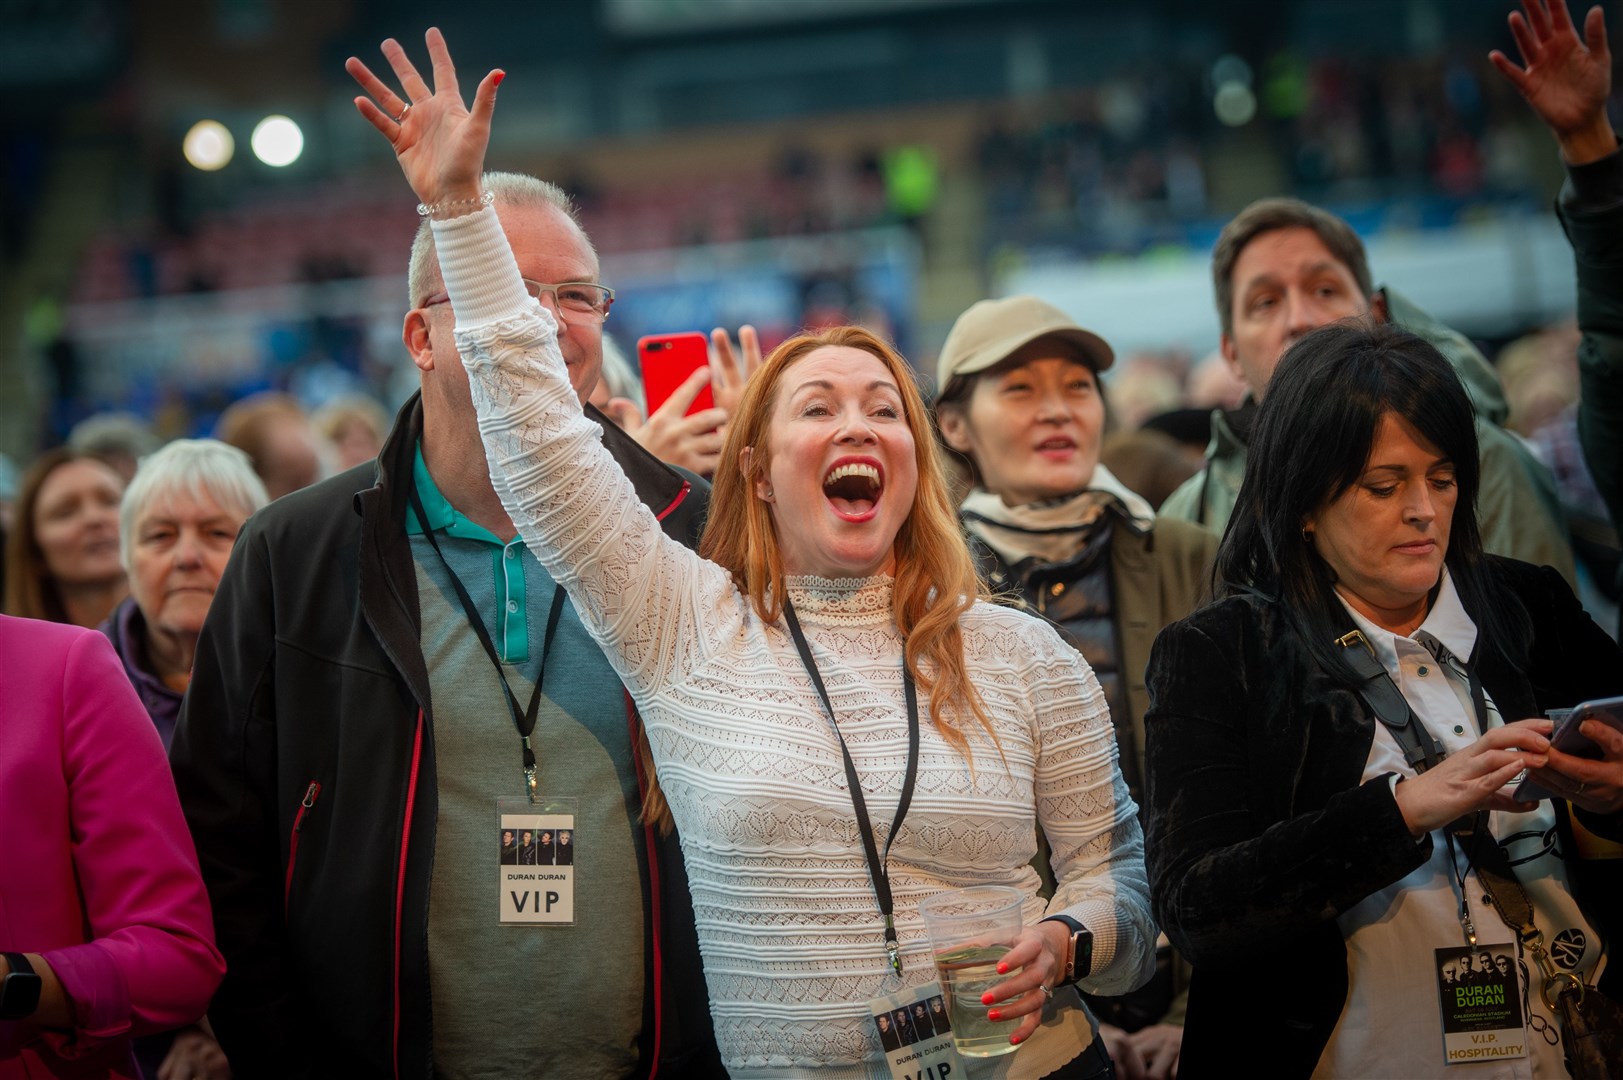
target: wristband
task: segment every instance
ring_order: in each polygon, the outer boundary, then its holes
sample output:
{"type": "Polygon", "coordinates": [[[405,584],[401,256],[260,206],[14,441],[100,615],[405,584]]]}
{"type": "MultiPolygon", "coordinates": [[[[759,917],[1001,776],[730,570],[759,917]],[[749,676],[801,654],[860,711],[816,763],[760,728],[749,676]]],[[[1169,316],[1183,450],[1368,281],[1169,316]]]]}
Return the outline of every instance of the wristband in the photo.
{"type": "Polygon", "coordinates": [[[437,219],[442,215],[457,216],[464,212],[471,212],[493,205],[495,197],[493,192],[486,191],[476,198],[446,200],[433,204],[419,203],[416,208],[418,214],[422,217],[433,217],[437,219]]]}

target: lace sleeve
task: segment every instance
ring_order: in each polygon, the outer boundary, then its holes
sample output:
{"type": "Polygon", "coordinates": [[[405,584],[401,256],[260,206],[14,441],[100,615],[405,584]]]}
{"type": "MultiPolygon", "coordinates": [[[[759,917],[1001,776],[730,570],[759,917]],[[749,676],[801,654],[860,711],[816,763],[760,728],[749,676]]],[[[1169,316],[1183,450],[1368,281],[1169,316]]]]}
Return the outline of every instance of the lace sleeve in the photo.
{"type": "Polygon", "coordinates": [[[602,442],[600,429],[581,410],[560,351],[553,315],[526,294],[494,209],[434,224],[437,251],[457,315],[456,342],[465,366],[495,490],[526,543],[551,576],[567,589],[586,627],[633,694],[653,694],[691,669],[741,616],[742,604],[724,571],[668,537],[602,442]]]}
{"type": "Polygon", "coordinates": [[[1091,993],[1118,994],[1140,986],[1154,973],[1156,941],[1137,809],[1118,766],[1113,726],[1098,681],[1084,660],[1055,636],[1049,647],[1033,650],[1042,659],[1031,680],[1037,709],[1038,760],[1035,778],[1038,818],[1048,840],[1057,886],[1048,914],[1066,914],[1087,926],[1094,934],[1093,974],[1082,985],[1091,993]]]}

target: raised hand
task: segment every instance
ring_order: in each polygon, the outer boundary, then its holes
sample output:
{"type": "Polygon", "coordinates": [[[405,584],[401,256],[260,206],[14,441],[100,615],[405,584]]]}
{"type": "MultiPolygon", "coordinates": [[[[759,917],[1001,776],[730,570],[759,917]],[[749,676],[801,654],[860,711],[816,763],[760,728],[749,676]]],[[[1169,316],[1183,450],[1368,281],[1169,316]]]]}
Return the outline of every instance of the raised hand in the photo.
{"type": "Polygon", "coordinates": [[[715,328],[712,332],[712,383],[713,399],[717,407],[724,409],[729,416],[735,412],[745,385],[762,364],[762,355],[756,329],[750,325],[742,325],[738,332],[738,348],[735,353],[730,336],[724,328],[715,328]]]}
{"type": "Polygon", "coordinates": [[[1604,109],[1611,87],[1611,63],[1602,10],[1598,5],[1587,12],[1581,41],[1568,11],[1567,0],[1522,0],[1526,15],[1513,11],[1507,19],[1525,67],[1519,67],[1498,49],[1489,54],[1490,61],[1513,84],[1560,141],[1564,155],[1570,164],[1583,164],[1611,153],[1618,147],[1604,109]]]}
{"type": "Polygon", "coordinates": [[[433,67],[434,88],[431,92],[397,40],[387,38],[380,47],[400,83],[405,98],[393,91],[358,58],[350,57],[344,66],[366,93],[354,100],[359,113],[391,143],[406,178],[422,203],[431,207],[477,199],[497,87],[506,73],[493,69],[478,85],[470,112],[461,98],[454,66],[440,30],[431,27],[424,35],[433,67]]]}

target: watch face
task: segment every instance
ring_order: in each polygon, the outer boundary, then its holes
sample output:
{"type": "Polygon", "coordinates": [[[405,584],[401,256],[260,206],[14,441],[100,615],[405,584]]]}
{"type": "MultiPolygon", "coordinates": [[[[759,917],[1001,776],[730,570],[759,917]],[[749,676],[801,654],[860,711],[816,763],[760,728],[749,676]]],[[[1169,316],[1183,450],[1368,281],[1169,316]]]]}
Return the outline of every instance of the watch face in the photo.
{"type": "Polygon", "coordinates": [[[20,1019],[31,1015],[37,1007],[43,981],[23,954],[8,953],[4,955],[11,970],[0,981],[0,1019],[9,1020],[20,1019]]]}
{"type": "Polygon", "coordinates": [[[15,972],[7,975],[0,983],[0,1019],[20,1019],[31,1015],[36,1009],[41,990],[41,978],[36,974],[15,972]]]}
{"type": "Polygon", "coordinates": [[[1091,971],[1093,936],[1092,931],[1082,930],[1074,934],[1072,940],[1073,974],[1073,981],[1079,979],[1087,977],[1091,971]]]}

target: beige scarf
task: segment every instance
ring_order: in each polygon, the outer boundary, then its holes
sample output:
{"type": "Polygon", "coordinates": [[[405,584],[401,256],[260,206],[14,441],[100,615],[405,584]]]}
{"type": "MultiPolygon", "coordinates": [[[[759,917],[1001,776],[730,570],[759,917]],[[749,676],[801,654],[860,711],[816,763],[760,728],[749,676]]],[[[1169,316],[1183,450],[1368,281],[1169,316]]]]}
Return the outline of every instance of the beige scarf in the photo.
{"type": "Polygon", "coordinates": [[[1145,531],[1153,525],[1154,513],[1147,501],[1123,485],[1102,465],[1097,465],[1089,487],[1075,494],[1032,504],[1008,506],[1000,497],[978,487],[966,497],[961,507],[967,529],[984,542],[1010,566],[1031,557],[1050,563],[1064,562],[1075,556],[1086,544],[1101,514],[1112,504],[1119,504],[1135,527],[1145,531]]]}

